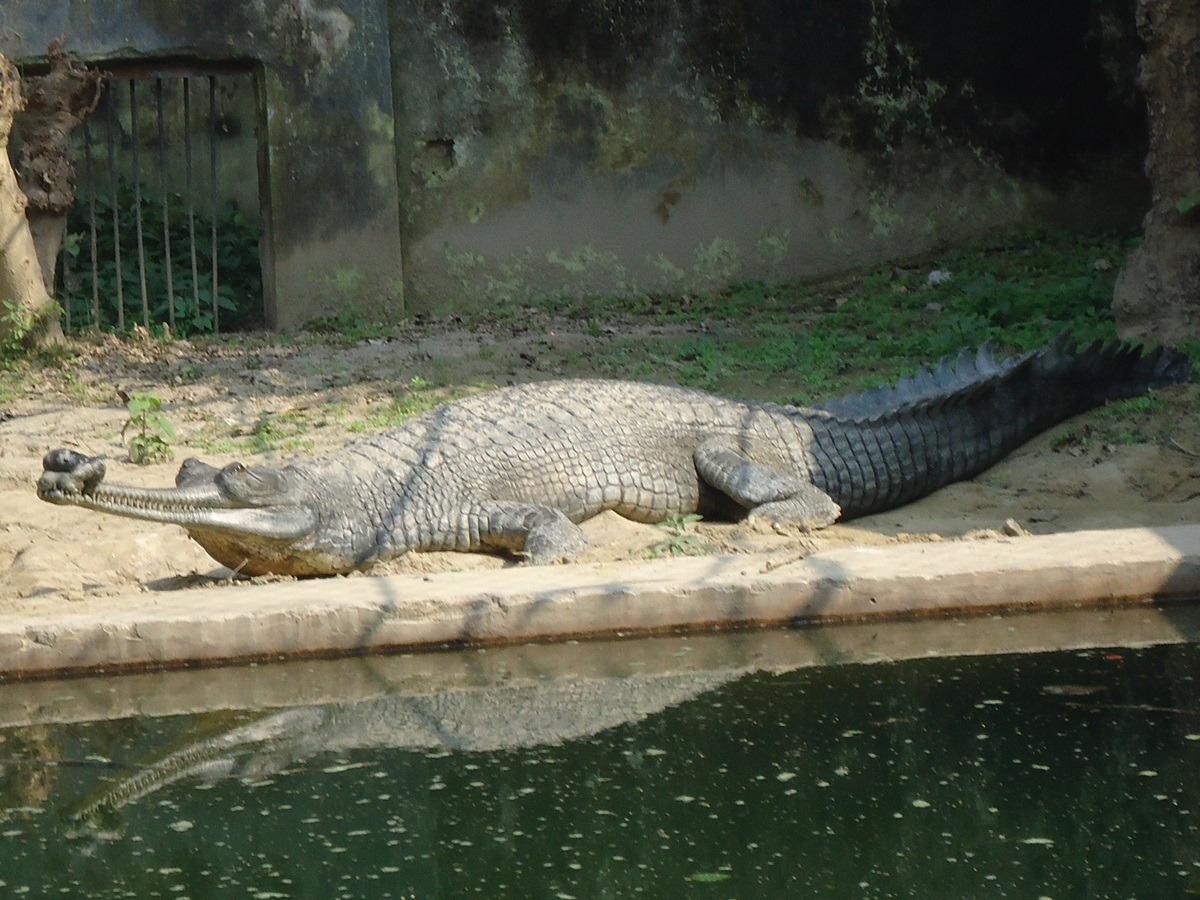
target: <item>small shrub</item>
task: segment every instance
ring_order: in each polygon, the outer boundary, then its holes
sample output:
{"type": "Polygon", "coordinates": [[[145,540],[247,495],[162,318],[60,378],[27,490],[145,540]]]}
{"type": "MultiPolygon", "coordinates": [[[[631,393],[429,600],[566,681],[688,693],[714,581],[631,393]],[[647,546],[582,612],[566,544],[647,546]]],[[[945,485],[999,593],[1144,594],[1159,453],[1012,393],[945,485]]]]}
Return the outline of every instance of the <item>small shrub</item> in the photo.
{"type": "Polygon", "coordinates": [[[699,514],[672,515],[657,524],[667,532],[667,536],[661,541],[649,546],[646,551],[646,555],[652,558],[667,556],[687,556],[704,555],[712,552],[714,548],[700,540],[697,535],[688,531],[691,526],[703,518],[699,514]]]}
{"type": "Polygon", "coordinates": [[[130,427],[138,432],[129,440],[128,449],[130,461],[141,466],[172,459],[174,454],[169,442],[175,438],[174,428],[162,410],[162,401],[157,395],[150,393],[134,393],[125,400],[129,417],[120,432],[122,441],[130,427]]]}
{"type": "Polygon", "coordinates": [[[6,300],[0,302],[0,359],[0,368],[7,368],[26,355],[29,349],[29,339],[35,323],[30,313],[14,301],[6,300]]]}

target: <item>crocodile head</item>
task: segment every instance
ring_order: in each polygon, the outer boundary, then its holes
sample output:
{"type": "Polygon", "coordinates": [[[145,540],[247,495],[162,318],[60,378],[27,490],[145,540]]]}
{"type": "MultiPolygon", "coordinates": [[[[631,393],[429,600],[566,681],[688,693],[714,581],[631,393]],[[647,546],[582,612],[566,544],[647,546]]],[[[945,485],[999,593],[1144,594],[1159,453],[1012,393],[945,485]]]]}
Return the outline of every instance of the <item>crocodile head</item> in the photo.
{"type": "Polygon", "coordinates": [[[249,466],[236,462],[219,469],[191,458],[182,463],[173,488],[147,488],[106,484],[104,459],[57,448],[46,455],[37,488],[39,497],[49,503],[77,506],[127,517],[182,526],[215,560],[235,570],[252,575],[264,574],[317,575],[349,571],[361,567],[365,561],[341,548],[332,552],[323,536],[320,496],[296,467],[249,466]]]}

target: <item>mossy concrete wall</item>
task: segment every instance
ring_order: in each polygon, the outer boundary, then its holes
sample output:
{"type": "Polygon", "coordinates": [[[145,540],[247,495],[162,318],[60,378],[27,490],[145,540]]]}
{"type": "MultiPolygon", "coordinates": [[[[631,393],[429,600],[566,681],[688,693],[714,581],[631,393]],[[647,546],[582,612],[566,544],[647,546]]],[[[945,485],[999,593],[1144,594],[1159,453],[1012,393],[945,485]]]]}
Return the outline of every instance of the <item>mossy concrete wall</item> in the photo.
{"type": "Polygon", "coordinates": [[[152,62],[242,61],[255,68],[261,95],[260,142],[265,151],[263,220],[266,227],[262,250],[267,324],[286,329],[337,311],[347,300],[344,284],[353,282],[355,300],[368,315],[382,318],[402,311],[402,275],[386,10],[374,0],[264,0],[252,3],[229,3],[218,0],[96,0],[87,3],[38,0],[6,0],[0,10],[0,52],[20,62],[37,61],[51,39],[63,34],[68,50],[89,61],[152,62]]]}
{"type": "Polygon", "coordinates": [[[1030,0],[978,5],[939,0],[574,0],[567,2],[449,0],[439,3],[390,0],[409,309],[438,312],[464,306],[536,301],[537,297],[641,290],[683,292],[748,279],[825,275],[970,239],[999,227],[1059,222],[1134,226],[1149,197],[1140,173],[1145,128],[1133,78],[1138,49],[1129,2],[1076,0],[1050,8],[1030,0]]]}
{"type": "Polygon", "coordinates": [[[1145,150],[1144,110],[1134,82],[1138,52],[1131,0],[1012,0],[982,5],[943,0],[352,0],[267,0],[235,5],[212,0],[6,0],[0,11],[0,52],[28,61],[60,33],[84,59],[245,60],[259,72],[266,150],[265,261],[268,323],[285,329],[351,306],[369,318],[533,302],[540,298],[639,291],[686,292],[740,280],[823,276],[968,240],[996,228],[1057,222],[1135,227],[1150,198],[1140,167],[1145,150]]]}

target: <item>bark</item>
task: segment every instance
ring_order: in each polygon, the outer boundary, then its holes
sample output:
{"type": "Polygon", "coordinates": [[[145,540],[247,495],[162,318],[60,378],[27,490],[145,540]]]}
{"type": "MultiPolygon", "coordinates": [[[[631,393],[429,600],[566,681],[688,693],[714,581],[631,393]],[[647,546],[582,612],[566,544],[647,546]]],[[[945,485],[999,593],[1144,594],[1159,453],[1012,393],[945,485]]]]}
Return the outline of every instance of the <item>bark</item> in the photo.
{"type": "Polygon", "coordinates": [[[66,218],[75,198],[76,177],[75,154],[72,137],[75,130],[95,109],[101,94],[101,77],[99,73],[80,64],[65,52],[63,38],[58,38],[47,47],[50,70],[46,75],[27,78],[24,83],[25,105],[20,121],[22,145],[17,165],[18,181],[29,202],[26,210],[46,285],[52,292],[56,264],[66,230],[66,218]]]}
{"type": "Polygon", "coordinates": [[[37,253],[25,213],[27,198],[19,186],[9,158],[8,145],[14,118],[23,106],[20,75],[12,63],[0,53],[0,305],[0,342],[26,337],[41,344],[61,340],[62,335],[57,306],[43,281],[37,253]]]}
{"type": "Polygon", "coordinates": [[[1145,166],[1153,189],[1152,206],[1144,219],[1144,243],[1132,252],[1115,285],[1113,308],[1119,334],[1129,338],[1158,341],[1200,336],[1200,4],[1195,0],[1137,0],[1138,29],[1146,46],[1140,69],[1139,82],[1147,100],[1151,144],[1145,166]]]}

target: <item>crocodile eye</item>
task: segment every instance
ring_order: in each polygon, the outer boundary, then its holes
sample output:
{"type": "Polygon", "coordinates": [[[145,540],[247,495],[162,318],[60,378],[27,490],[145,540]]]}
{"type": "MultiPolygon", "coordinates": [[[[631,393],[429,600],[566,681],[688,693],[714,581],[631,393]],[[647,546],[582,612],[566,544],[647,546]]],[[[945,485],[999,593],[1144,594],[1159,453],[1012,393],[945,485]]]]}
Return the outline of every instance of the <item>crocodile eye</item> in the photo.
{"type": "Polygon", "coordinates": [[[224,489],[236,494],[254,490],[256,485],[261,484],[261,479],[255,471],[241,462],[233,462],[223,467],[218,476],[218,483],[223,485],[224,489]]]}
{"type": "Polygon", "coordinates": [[[219,488],[228,496],[246,502],[257,503],[265,496],[273,495],[283,490],[284,486],[278,473],[270,467],[255,467],[238,462],[234,462],[225,466],[219,474],[217,481],[219,488]]]}

